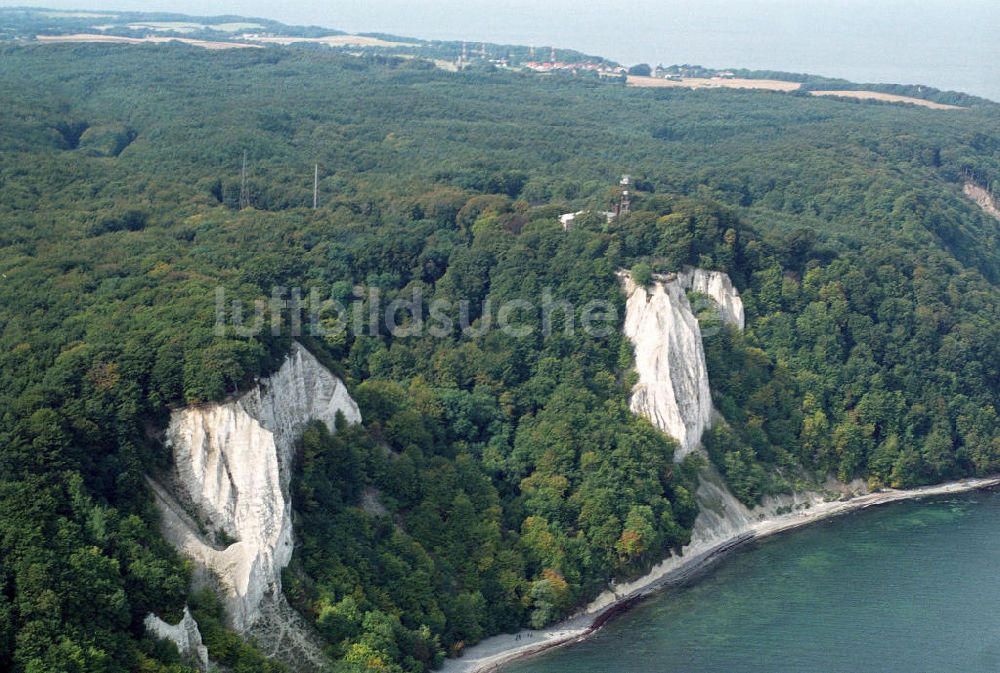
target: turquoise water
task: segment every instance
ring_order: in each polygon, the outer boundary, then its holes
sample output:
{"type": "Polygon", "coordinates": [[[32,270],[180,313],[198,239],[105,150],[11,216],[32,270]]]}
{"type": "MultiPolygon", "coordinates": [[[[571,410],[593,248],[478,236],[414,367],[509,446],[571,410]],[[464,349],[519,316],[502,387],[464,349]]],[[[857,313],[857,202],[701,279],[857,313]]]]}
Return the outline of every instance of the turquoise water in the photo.
{"type": "Polygon", "coordinates": [[[767,540],[727,558],[693,585],[653,597],[613,622],[588,641],[503,669],[508,673],[694,673],[943,672],[1000,672],[1000,492],[982,492],[935,500],[901,503],[848,515],[767,540]]]}

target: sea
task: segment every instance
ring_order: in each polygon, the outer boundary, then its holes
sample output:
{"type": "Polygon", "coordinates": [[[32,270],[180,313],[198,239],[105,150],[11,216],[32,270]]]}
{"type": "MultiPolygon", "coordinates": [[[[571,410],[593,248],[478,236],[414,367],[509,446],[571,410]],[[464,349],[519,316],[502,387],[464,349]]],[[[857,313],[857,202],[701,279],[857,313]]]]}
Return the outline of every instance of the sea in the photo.
{"type": "Polygon", "coordinates": [[[877,671],[881,673],[996,673],[1000,668],[1000,496],[995,490],[875,507],[764,540],[725,559],[688,586],[656,595],[612,622],[590,639],[502,669],[507,673],[803,673],[877,671]]]}
{"type": "MultiPolygon", "coordinates": [[[[535,45],[543,52],[548,45],[572,48],[627,64],[693,64],[716,68],[736,67],[809,73],[861,82],[923,84],[947,90],[957,90],[1000,101],[1000,1],[987,0],[333,0],[321,12],[324,23],[352,31],[380,31],[432,39],[449,39],[535,45]]],[[[290,12],[304,21],[309,10],[290,12]]],[[[291,4],[311,6],[309,1],[291,4]]]]}
{"type": "Polygon", "coordinates": [[[295,0],[281,4],[265,0],[0,0],[0,4],[58,8],[180,12],[195,15],[233,15],[265,17],[296,25],[311,25],[354,32],[375,32],[430,39],[534,45],[542,55],[549,46],[575,49],[626,64],[690,64],[722,69],[734,67],[815,74],[861,82],[923,84],[947,90],[957,90],[1000,101],[1000,3],[996,0],[295,0]]]}

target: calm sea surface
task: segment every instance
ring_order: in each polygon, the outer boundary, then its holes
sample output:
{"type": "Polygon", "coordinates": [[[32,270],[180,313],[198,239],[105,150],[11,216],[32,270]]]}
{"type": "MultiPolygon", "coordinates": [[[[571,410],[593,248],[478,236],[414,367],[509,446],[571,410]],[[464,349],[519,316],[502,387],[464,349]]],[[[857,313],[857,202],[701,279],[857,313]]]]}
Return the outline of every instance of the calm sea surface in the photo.
{"type": "Polygon", "coordinates": [[[311,0],[295,3],[297,18],[321,17],[325,24],[351,30],[380,30],[428,38],[478,40],[541,46],[553,44],[611,58],[623,63],[686,63],[717,67],[741,67],[811,73],[863,82],[913,83],[963,91],[1000,101],[1000,3],[996,0],[586,0],[421,0],[335,0],[310,13],[311,0]]]}
{"type": "Polygon", "coordinates": [[[505,669],[506,673],[712,673],[927,672],[995,673],[1000,670],[1000,493],[986,492],[936,500],[889,505],[821,523],[761,543],[724,561],[696,584],[652,598],[603,629],[593,639],[505,669]]]}

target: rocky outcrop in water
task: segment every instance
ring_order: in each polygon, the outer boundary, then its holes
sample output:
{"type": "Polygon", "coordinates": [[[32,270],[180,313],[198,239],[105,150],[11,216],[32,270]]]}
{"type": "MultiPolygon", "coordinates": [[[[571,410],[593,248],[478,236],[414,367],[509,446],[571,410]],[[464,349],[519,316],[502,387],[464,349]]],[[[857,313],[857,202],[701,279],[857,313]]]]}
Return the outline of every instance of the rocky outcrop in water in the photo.
{"type": "Polygon", "coordinates": [[[174,459],[174,470],[167,488],[154,483],[154,493],[161,510],[165,536],[221,588],[230,627],[241,633],[252,631],[268,650],[268,635],[255,630],[264,625],[283,640],[296,640],[293,610],[287,609],[281,594],[281,570],[288,565],[293,552],[292,511],[289,488],[294,447],[309,421],[319,420],[333,431],[338,413],[351,423],[361,422],[360,411],[341,380],[329,372],[303,347],[295,343],[282,368],[237,399],[224,403],[178,409],[173,413],[165,437],[174,459]]]}

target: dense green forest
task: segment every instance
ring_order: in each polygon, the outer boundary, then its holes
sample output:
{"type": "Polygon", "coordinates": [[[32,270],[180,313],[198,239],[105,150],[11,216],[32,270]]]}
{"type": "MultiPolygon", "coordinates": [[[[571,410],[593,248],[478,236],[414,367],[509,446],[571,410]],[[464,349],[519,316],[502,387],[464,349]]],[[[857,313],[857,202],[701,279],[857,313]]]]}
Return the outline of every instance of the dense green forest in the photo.
{"type": "MultiPolygon", "coordinates": [[[[758,92],[631,89],[594,80],[499,73],[445,73],[408,59],[358,58],[313,50],[204,51],[181,47],[0,46],[0,670],[27,671],[188,671],[170,647],[143,637],[142,619],[150,610],[174,620],[191,603],[214,659],[236,671],[279,670],[225,629],[212,595],[188,595],[189,566],[162,539],[143,475],[163,469],[169,459],[158,438],[172,406],[222,399],[278,365],[291,342],[288,333],[243,338],[214,333],[216,286],[249,301],[283,285],[349,301],[356,286],[379,289],[386,301],[420,292],[425,300],[536,300],[545,289],[574,305],[603,299],[625,312],[614,272],[641,264],[660,272],[691,264],[728,271],[747,304],[747,331],[720,330],[705,342],[715,402],[727,420],[704,439],[710,458],[745,503],[827,476],[903,487],[998,471],[1000,459],[1000,225],[960,194],[966,171],[1000,181],[1000,114],[994,106],[950,112],[758,92]],[[611,223],[585,216],[567,233],[556,219],[562,212],[608,208],[621,173],[635,176],[634,212],[611,223]],[[239,210],[242,152],[248,152],[250,208],[239,210]],[[313,167],[321,165],[320,209],[311,210],[313,167]]],[[[314,624],[341,671],[424,671],[492,632],[550,623],[599,591],[610,578],[637,575],[690,535],[696,464],[673,465],[673,442],[627,410],[632,352],[618,325],[603,336],[541,331],[541,316],[526,311],[517,318],[531,333],[515,337],[491,330],[396,338],[359,332],[306,338],[306,345],[344,377],[366,418],[362,427],[307,431],[293,484],[298,546],[284,583],[289,599],[314,624]]]]}

